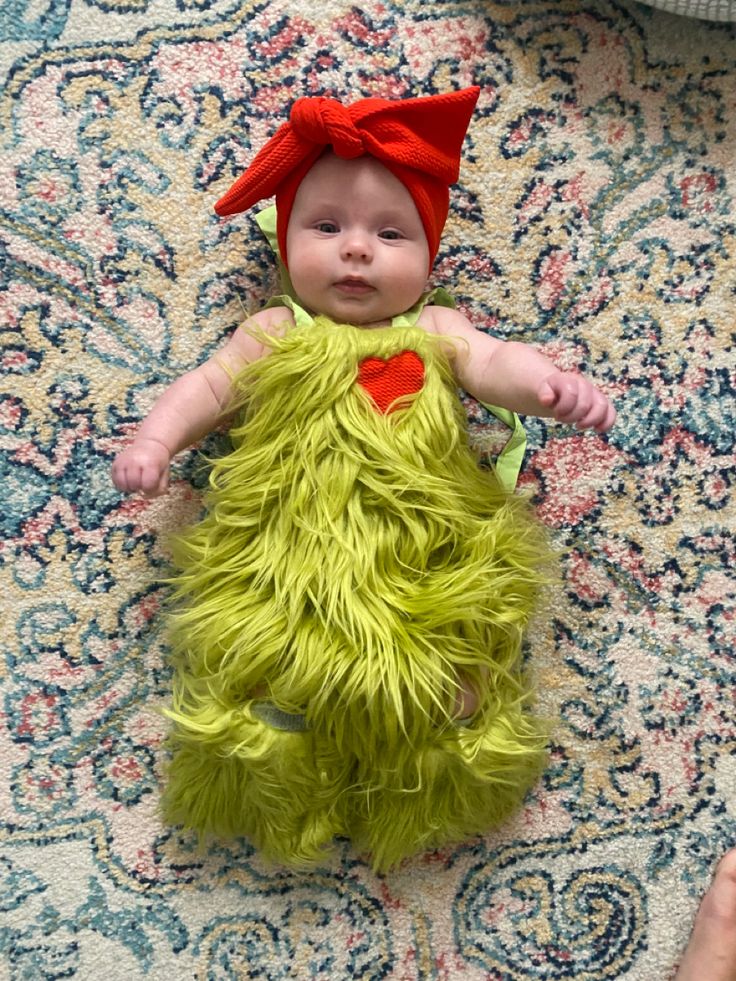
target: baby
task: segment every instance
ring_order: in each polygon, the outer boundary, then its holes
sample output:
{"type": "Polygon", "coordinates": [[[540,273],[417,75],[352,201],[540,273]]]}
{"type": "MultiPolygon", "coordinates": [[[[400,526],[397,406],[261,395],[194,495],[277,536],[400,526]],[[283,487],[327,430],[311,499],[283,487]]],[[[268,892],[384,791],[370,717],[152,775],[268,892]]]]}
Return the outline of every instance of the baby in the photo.
{"type": "Polygon", "coordinates": [[[179,593],[190,605],[180,618],[173,718],[177,724],[166,816],[199,830],[247,834],[283,861],[309,861],[334,834],[349,834],[372,849],[375,867],[386,867],[415,849],[482,829],[509,809],[494,804],[501,785],[515,783],[515,802],[539,768],[541,739],[522,711],[526,697],[518,662],[520,635],[535,581],[533,524],[519,499],[502,493],[491,475],[480,473],[461,437],[455,383],[484,403],[604,432],[614,424],[615,410],[603,392],[578,373],[561,371],[532,347],[495,338],[471,325],[442,290],[424,292],[447,214],[450,184],[457,180],[461,146],[479,90],[473,88],[450,94],[395,102],[367,98],[347,107],[326,98],[304,99],[217,206],[220,215],[236,213],[276,193],[278,251],[294,290],[253,315],[212,358],[171,384],[112,467],[116,488],[153,497],[167,491],[171,458],[252,400],[244,425],[233,430],[237,451],[213,473],[210,516],[181,553],[179,593]],[[459,467],[460,476],[434,475],[435,462],[459,467]],[[474,515],[467,532],[456,532],[465,511],[474,515]],[[370,519],[371,532],[352,530],[370,519]]]}

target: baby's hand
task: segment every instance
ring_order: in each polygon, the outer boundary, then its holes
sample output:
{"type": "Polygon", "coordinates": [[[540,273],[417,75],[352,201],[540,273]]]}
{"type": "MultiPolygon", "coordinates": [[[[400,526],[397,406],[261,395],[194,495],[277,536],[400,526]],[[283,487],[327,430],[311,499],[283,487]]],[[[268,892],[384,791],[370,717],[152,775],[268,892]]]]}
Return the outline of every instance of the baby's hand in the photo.
{"type": "Polygon", "coordinates": [[[156,497],[165,492],[168,486],[170,455],[166,447],[156,440],[148,438],[138,438],[115,458],[112,468],[112,480],[118,490],[130,493],[141,490],[146,497],[156,497]]]}
{"type": "Polygon", "coordinates": [[[600,390],[583,376],[572,372],[565,372],[557,370],[548,376],[541,385],[537,394],[542,405],[550,409],[554,418],[561,422],[575,424],[578,429],[592,428],[599,432],[605,432],[611,428],[616,418],[616,412],[609,400],[600,390]]]}

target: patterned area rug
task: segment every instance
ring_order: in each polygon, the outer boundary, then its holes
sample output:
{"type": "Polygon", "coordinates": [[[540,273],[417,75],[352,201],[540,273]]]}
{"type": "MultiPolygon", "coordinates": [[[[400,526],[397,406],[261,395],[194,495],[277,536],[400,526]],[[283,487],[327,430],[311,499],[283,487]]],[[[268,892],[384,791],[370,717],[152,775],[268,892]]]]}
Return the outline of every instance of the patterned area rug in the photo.
{"type": "MultiPolygon", "coordinates": [[[[664,979],[670,977],[715,861],[736,836],[734,436],[736,405],[733,347],[736,294],[736,27],[685,20],[634,3],[603,0],[369,0],[359,8],[344,0],[6,0],[0,11],[0,268],[4,374],[0,410],[3,487],[0,766],[0,976],[12,979],[485,979],[664,979]],[[170,495],[152,502],[118,496],[109,479],[110,462],[165,384],[206,356],[273,287],[275,272],[251,221],[218,222],[211,206],[300,94],[417,96],[475,83],[483,87],[435,279],[450,287],[477,325],[540,345],[559,365],[588,370],[616,401],[620,420],[606,439],[531,419],[523,481],[562,551],[562,578],[528,636],[528,657],[540,691],[539,710],[554,720],[550,766],[517,818],[491,835],[417,858],[379,878],[345,840],[315,873],[296,874],[267,866],[244,839],[198,851],[190,838],[160,824],[156,814],[169,679],[161,611],[167,535],[198,514],[202,461],[193,451],[178,459],[170,495]]],[[[481,445],[493,438],[488,416],[468,400],[471,431],[481,445]]]]}

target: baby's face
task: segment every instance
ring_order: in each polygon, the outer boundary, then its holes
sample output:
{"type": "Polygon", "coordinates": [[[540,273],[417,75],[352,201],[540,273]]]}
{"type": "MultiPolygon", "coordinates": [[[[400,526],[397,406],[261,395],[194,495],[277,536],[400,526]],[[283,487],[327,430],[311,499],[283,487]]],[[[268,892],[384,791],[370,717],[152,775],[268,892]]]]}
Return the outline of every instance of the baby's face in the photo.
{"type": "Polygon", "coordinates": [[[360,325],[379,324],[408,309],[417,302],[426,286],[429,252],[422,223],[411,196],[403,184],[375,159],[367,156],[348,161],[329,154],[320,158],[303,180],[296,195],[288,226],[286,243],[289,274],[297,296],[312,312],[325,314],[336,322],[360,325]]]}

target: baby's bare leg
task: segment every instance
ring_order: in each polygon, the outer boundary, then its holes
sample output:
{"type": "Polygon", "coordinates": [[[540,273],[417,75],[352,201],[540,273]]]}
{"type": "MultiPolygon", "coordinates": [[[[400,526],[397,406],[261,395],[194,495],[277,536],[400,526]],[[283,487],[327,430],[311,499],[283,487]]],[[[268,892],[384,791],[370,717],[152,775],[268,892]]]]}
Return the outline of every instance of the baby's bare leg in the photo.
{"type": "Polygon", "coordinates": [[[695,920],[691,936],[674,981],[736,981],[736,849],[731,849],[723,858],[718,866],[712,883],[702,901],[695,920]]]}
{"type": "MultiPolygon", "coordinates": [[[[453,718],[460,720],[466,720],[473,716],[477,710],[480,700],[480,694],[465,676],[461,675],[459,679],[460,688],[457,694],[453,711],[453,718]]],[[[480,672],[483,683],[487,682],[489,671],[487,667],[481,667],[480,672]]]]}

